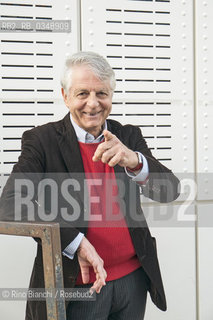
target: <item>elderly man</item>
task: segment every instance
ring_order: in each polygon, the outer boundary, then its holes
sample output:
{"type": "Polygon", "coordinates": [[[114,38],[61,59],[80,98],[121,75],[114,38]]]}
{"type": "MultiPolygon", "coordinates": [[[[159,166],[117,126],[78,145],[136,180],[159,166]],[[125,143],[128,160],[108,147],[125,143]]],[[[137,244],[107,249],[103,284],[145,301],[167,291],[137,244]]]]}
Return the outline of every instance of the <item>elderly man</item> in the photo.
{"type": "MultiPolygon", "coordinates": [[[[62,223],[64,216],[58,216],[54,221],[61,222],[61,238],[63,258],[64,284],[66,288],[77,287],[86,287],[97,293],[95,301],[69,301],[67,307],[67,319],[105,320],[104,319],[140,320],[144,318],[147,290],[150,292],[153,302],[162,310],[166,310],[166,302],[157,257],[156,249],[154,240],[151,236],[140,206],[140,187],[146,197],[162,202],[172,201],[178,197],[178,179],[165,167],[153,157],[141,133],[140,129],[131,125],[122,125],[116,121],[107,119],[111,111],[113,92],[115,88],[115,75],[107,61],[100,55],[90,52],[80,52],[67,59],[61,81],[63,99],[70,112],[61,121],[49,123],[35,128],[23,134],[22,143],[22,152],[4,189],[0,203],[0,209],[1,219],[8,220],[15,219],[14,215],[15,209],[13,201],[15,193],[12,175],[17,174],[23,176],[39,172],[39,177],[43,177],[45,173],[54,173],[66,179],[72,175],[82,173],[86,177],[87,187],[91,191],[88,182],[91,178],[95,179],[101,175],[101,185],[96,184],[91,197],[96,199],[91,207],[92,211],[90,217],[101,217],[106,220],[109,208],[110,199],[114,199],[111,210],[120,216],[119,224],[105,222],[101,225],[84,221],[83,213],[88,209],[81,191],[69,190],[70,195],[78,202],[80,217],[76,224],[69,221],[62,223]],[[124,182],[125,190],[121,196],[119,192],[119,179],[124,182]],[[114,190],[113,198],[108,197],[109,190],[114,190]],[[107,176],[110,176],[111,189],[108,187],[107,176]]],[[[38,242],[38,249],[31,279],[30,287],[37,288],[44,287],[41,246],[38,242]]],[[[45,304],[40,301],[32,301],[27,303],[26,320],[41,320],[46,319],[45,304]]],[[[65,208],[71,215],[75,213],[61,193],[58,197],[58,209],[65,208]]],[[[21,211],[23,221],[30,220],[25,209],[21,211]]]]}

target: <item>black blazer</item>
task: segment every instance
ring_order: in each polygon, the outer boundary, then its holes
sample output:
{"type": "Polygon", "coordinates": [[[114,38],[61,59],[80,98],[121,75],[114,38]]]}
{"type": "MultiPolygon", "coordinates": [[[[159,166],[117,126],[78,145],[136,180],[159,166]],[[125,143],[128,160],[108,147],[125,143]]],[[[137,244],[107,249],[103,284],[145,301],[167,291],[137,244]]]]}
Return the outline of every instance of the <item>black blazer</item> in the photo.
{"type": "MultiPolygon", "coordinates": [[[[35,190],[39,180],[49,173],[53,174],[56,181],[60,184],[62,178],[69,177],[81,172],[84,177],[84,169],[77,139],[75,132],[70,121],[69,112],[62,120],[46,124],[25,132],[22,138],[22,151],[17,163],[14,167],[12,173],[5,186],[0,201],[0,220],[14,220],[14,204],[12,199],[14,198],[14,180],[15,176],[29,178],[32,174],[35,184],[35,190]]],[[[125,195],[126,211],[125,217],[134,247],[139,260],[148,277],[150,294],[153,301],[161,310],[166,310],[166,302],[157,256],[155,241],[151,236],[142,211],[140,201],[140,188],[136,185],[136,199],[133,203],[127,191],[125,195]],[[141,218],[139,222],[134,220],[135,215],[141,218]]],[[[118,137],[126,146],[134,151],[139,151],[146,157],[149,167],[149,182],[141,188],[145,196],[160,202],[168,202],[172,201],[178,197],[178,180],[172,173],[172,172],[155,159],[148,148],[139,128],[131,125],[122,125],[118,122],[113,120],[107,120],[108,130],[118,137]],[[164,183],[168,181],[168,186],[164,183]]],[[[87,228],[87,224],[81,216],[80,219],[76,224],[63,223],[61,230],[61,238],[62,250],[75,238],[80,231],[86,234],[87,228]]],[[[78,261],[76,255],[73,260],[63,256],[63,263],[64,283],[65,287],[70,288],[74,286],[79,269],[78,261]]],[[[39,243],[29,287],[40,288],[44,287],[42,256],[41,246],[39,243]]],[[[26,320],[46,320],[46,310],[45,303],[37,301],[32,301],[27,304],[26,320]]],[[[128,176],[124,173],[124,169],[117,164],[114,168],[117,179],[123,179],[127,190],[135,185],[128,176]]],[[[82,192],[75,192],[75,197],[81,208],[81,213],[85,209],[82,192]]],[[[59,194],[58,211],[62,207],[67,206],[67,202],[59,194]]],[[[23,222],[27,220],[27,214],[23,208],[21,213],[23,222]]],[[[62,223],[60,218],[58,217],[54,220],[62,223]]],[[[37,195],[35,191],[35,200],[37,195]]]]}

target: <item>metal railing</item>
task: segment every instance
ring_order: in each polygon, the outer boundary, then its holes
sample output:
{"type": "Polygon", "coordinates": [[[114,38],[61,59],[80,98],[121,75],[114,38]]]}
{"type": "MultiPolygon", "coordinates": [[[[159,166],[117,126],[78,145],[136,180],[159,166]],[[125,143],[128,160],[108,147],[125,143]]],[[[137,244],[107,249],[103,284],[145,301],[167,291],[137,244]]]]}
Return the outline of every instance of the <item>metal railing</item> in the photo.
{"type": "MultiPolygon", "coordinates": [[[[55,223],[28,223],[6,222],[0,222],[0,234],[20,236],[25,236],[39,238],[41,238],[43,259],[45,290],[63,289],[64,285],[63,282],[63,278],[62,259],[61,252],[60,233],[59,224],[55,223]]],[[[48,320],[66,320],[65,302],[63,298],[59,300],[55,299],[54,296],[46,297],[47,317],[48,320]]]]}

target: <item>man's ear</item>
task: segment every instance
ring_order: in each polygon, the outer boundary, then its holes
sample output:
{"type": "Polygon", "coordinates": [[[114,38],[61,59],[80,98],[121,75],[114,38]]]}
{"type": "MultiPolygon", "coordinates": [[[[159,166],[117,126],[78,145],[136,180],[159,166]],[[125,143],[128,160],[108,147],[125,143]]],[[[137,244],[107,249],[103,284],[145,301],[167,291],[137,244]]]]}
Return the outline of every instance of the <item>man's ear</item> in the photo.
{"type": "Polygon", "coordinates": [[[66,106],[68,107],[68,98],[66,93],[65,92],[64,88],[61,88],[61,92],[66,106]]]}

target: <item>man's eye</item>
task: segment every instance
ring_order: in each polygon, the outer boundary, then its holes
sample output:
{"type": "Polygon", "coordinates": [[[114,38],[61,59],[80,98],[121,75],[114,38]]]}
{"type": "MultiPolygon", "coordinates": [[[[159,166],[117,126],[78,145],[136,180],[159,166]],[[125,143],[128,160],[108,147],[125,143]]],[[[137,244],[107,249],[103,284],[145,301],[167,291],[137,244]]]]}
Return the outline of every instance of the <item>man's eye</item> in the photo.
{"type": "Polygon", "coordinates": [[[105,92],[99,92],[98,95],[103,96],[107,96],[107,93],[105,92]]]}
{"type": "Polygon", "coordinates": [[[77,95],[80,96],[86,96],[88,94],[85,92],[81,92],[77,95]]]}

